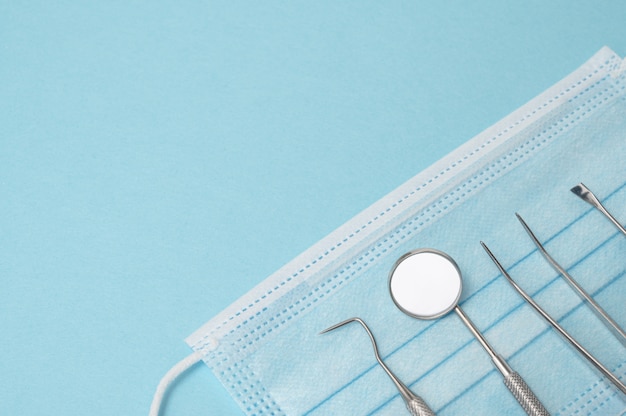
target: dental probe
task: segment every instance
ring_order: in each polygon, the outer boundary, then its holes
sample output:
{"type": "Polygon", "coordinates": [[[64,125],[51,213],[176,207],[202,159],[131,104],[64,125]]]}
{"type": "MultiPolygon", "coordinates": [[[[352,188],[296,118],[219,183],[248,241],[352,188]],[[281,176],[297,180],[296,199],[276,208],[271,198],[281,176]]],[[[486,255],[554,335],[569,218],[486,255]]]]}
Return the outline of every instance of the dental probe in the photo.
{"type": "Polygon", "coordinates": [[[379,364],[391,379],[396,386],[408,410],[412,416],[435,416],[435,414],[428,406],[423,399],[415,394],[403,383],[395,376],[382,360],[379,354],[377,345],[374,337],[370,330],[363,320],[357,317],[354,317],[341,322],[330,327],[322,331],[320,334],[323,334],[332,331],[352,322],[357,322],[363,327],[369,336],[374,350],[375,357],[379,364]]]}
{"type": "Polygon", "coordinates": [[[626,394],[626,386],[613,374],[605,367],[590,353],[583,347],[568,333],[546,312],[522,289],[517,284],[511,277],[482,240],[481,244],[491,259],[503,275],[511,285],[524,299],[531,306],[561,335],[581,354],[601,372],[606,377],[624,394],[626,394]]]}
{"type": "Polygon", "coordinates": [[[592,308],[592,309],[609,329],[619,340],[622,344],[626,346],[626,333],[596,301],[585,291],[569,273],[553,259],[520,215],[516,213],[518,219],[540,252],[556,271],[560,273],[570,285],[592,308]]]}

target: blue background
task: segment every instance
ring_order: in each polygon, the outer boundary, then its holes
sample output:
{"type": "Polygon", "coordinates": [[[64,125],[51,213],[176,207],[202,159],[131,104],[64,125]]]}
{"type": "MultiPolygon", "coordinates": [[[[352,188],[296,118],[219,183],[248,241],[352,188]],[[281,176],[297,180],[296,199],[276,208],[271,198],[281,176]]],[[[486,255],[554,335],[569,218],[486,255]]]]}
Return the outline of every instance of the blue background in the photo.
{"type": "MultiPolygon", "coordinates": [[[[190,352],[182,339],[264,278],[376,200],[568,74],[604,45],[626,55],[626,6],[618,1],[431,2],[184,2],[111,1],[87,5],[74,2],[5,2],[0,3],[0,402],[0,414],[146,415],[157,383],[171,366],[190,352]]],[[[162,415],[234,415],[241,414],[206,366],[197,366],[174,385],[162,415]]]]}

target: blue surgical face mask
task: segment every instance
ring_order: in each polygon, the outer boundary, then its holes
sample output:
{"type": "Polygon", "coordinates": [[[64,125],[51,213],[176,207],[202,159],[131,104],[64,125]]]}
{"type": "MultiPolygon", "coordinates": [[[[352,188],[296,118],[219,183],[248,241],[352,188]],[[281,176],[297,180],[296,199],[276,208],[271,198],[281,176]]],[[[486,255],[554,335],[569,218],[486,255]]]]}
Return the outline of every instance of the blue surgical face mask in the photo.
{"type": "Polygon", "coordinates": [[[408,415],[400,395],[374,359],[366,333],[356,325],[319,336],[319,331],[352,316],[362,317],[375,335],[382,357],[395,374],[440,415],[524,415],[483,350],[454,313],[429,322],[410,318],[396,308],[388,293],[388,274],[398,257],[421,246],[439,249],[453,257],[464,275],[460,304],[499,354],[522,376],[552,414],[620,415],[626,408],[626,399],[548,326],[508,285],[478,243],[484,240],[518,283],[594,355],[618,376],[626,376],[626,350],[538,253],[513,213],[519,212],[551,253],[622,326],[626,326],[626,240],[608,221],[568,190],[583,181],[622,222],[626,222],[626,82],[621,59],[605,47],[577,71],[401,187],[301,255],[192,334],[187,341],[223,383],[246,415],[408,415]]]}

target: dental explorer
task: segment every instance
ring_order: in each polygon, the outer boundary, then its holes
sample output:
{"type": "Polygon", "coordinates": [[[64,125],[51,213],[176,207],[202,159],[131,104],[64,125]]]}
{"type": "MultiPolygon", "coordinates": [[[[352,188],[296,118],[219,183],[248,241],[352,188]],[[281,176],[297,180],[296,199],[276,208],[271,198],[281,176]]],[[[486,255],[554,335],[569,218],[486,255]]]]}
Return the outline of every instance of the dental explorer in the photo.
{"type": "Polygon", "coordinates": [[[382,360],[379,354],[377,344],[373,335],[364,321],[357,317],[354,317],[341,322],[330,327],[322,331],[320,334],[323,334],[332,331],[352,322],[357,322],[365,329],[371,341],[376,359],[379,364],[391,379],[396,386],[408,410],[412,416],[435,416],[435,414],[429,407],[422,398],[413,393],[410,389],[395,376],[382,360]]]}
{"type": "Polygon", "coordinates": [[[626,346],[626,333],[596,301],[589,295],[567,271],[555,261],[553,257],[549,254],[527,224],[517,212],[516,215],[521,224],[540,252],[555,270],[561,274],[570,285],[592,308],[592,309],[622,344],[626,346]]]}
{"type": "Polygon", "coordinates": [[[531,306],[562,336],[581,354],[591,363],[624,394],[626,394],[626,386],[613,374],[605,367],[590,353],[583,347],[568,333],[546,312],[522,289],[518,286],[487,246],[481,241],[482,246],[501,273],[511,285],[524,299],[531,306]]]}

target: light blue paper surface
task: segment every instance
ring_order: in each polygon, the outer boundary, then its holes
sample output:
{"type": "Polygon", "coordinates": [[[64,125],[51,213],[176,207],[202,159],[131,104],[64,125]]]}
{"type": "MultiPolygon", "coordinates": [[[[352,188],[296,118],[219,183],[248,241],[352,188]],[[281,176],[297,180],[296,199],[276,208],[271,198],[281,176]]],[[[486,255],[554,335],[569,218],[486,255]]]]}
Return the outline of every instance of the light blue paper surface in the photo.
{"type": "Polygon", "coordinates": [[[455,315],[432,321],[419,321],[406,317],[394,307],[387,290],[387,274],[398,257],[414,248],[431,247],[443,250],[455,258],[465,276],[461,305],[499,353],[521,374],[551,412],[558,414],[619,414],[626,409],[624,397],[608,384],[522,301],[497,271],[477,242],[484,240],[526,290],[619,377],[625,375],[626,351],[541,257],[515,218],[515,211],[523,215],[555,255],[623,326],[626,322],[623,306],[626,290],[625,240],[610,223],[568,191],[581,180],[603,195],[602,199],[619,213],[626,202],[626,170],[622,163],[626,156],[626,64],[606,47],[570,76],[484,132],[371,207],[300,256],[193,334],[186,342],[207,355],[205,359],[248,415],[396,415],[405,412],[402,400],[375,361],[363,331],[355,327],[321,337],[317,332],[348,317],[359,316],[372,327],[388,364],[441,415],[523,414],[484,352],[455,315]]]}
{"type": "MultiPolygon", "coordinates": [[[[623,1],[437,2],[244,2],[186,1],[180,2],[0,1],[0,370],[0,415],[146,415],[158,380],[190,350],[182,339],[294,257],[378,199],[572,71],[605,44],[623,56],[626,52],[626,6],[623,1]]],[[[206,366],[197,366],[177,382],[167,396],[163,416],[196,414],[239,415],[243,413],[206,366]]],[[[533,227],[537,225],[528,212],[522,212],[533,227]]],[[[343,333],[331,339],[343,343],[343,333]]]]}

